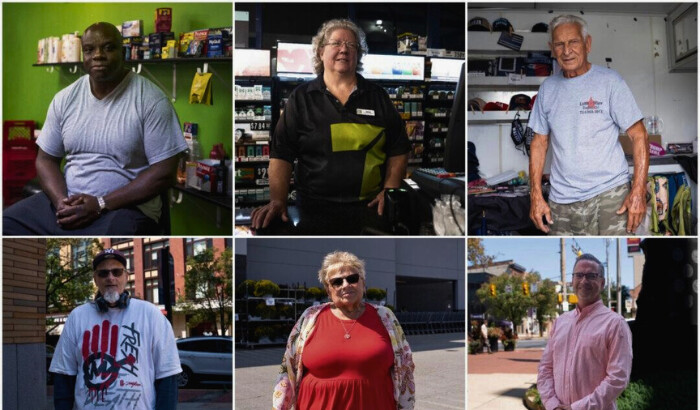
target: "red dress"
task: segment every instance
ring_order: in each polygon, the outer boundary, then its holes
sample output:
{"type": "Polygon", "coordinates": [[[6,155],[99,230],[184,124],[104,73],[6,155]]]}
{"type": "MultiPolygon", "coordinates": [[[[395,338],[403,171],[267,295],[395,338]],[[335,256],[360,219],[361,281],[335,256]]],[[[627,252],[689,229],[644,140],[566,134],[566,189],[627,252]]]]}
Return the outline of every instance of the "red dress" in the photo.
{"type": "Polygon", "coordinates": [[[304,373],[300,385],[296,409],[303,410],[395,410],[394,390],[390,370],[394,363],[393,351],[390,338],[374,307],[366,303],[365,311],[354,326],[352,320],[343,321],[345,327],[350,333],[350,339],[345,339],[345,331],[339,319],[327,308],[322,311],[317,318],[316,328],[305,345],[302,358],[304,373]]]}

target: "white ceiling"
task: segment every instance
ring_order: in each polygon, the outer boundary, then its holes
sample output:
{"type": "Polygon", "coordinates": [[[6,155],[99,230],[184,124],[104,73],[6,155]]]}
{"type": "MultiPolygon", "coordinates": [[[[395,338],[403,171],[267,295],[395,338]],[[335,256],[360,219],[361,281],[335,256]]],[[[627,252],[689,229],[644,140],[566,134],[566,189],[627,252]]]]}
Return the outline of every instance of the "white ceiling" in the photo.
{"type": "Polygon", "coordinates": [[[657,3],[646,3],[642,2],[628,3],[533,3],[529,2],[513,3],[489,2],[491,3],[480,3],[468,2],[468,9],[493,9],[539,10],[553,11],[571,10],[587,12],[618,13],[632,13],[640,15],[648,14],[667,15],[682,3],[671,2],[657,3]]]}

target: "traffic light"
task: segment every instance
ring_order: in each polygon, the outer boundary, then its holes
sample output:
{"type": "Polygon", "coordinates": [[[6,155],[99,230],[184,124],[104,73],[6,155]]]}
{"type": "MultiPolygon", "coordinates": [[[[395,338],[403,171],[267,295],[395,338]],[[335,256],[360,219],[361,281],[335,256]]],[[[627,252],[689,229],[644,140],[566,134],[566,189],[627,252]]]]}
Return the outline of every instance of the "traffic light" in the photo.
{"type": "Polygon", "coordinates": [[[529,296],[530,292],[529,285],[527,282],[522,282],[522,286],[523,292],[525,296],[529,296]]]}
{"type": "Polygon", "coordinates": [[[560,292],[559,294],[557,294],[558,299],[558,303],[560,304],[563,303],[563,296],[560,292]]]}
{"type": "Polygon", "coordinates": [[[577,304],[578,302],[577,296],[574,294],[569,294],[568,297],[569,303],[572,304],[577,304]]]}
{"type": "Polygon", "coordinates": [[[489,285],[490,291],[490,295],[492,296],[496,296],[496,286],[495,284],[491,284],[489,285]]]}

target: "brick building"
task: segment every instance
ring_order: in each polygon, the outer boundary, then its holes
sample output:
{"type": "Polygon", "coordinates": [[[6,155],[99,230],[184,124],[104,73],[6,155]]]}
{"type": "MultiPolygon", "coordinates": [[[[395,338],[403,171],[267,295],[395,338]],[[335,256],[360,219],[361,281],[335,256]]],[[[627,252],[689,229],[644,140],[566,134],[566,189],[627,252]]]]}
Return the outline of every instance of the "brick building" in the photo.
{"type": "Polygon", "coordinates": [[[35,388],[46,383],[45,321],[46,309],[45,293],[46,253],[46,243],[44,239],[35,238],[25,239],[8,239],[3,240],[3,261],[2,272],[3,296],[3,409],[46,409],[46,395],[36,393],[35,388]]]}
{"type": "MultiPolygon", "coordinates": [[[[127,268],[129,276],[126,288],[133,296],[154,303],[164,310],[164,306],[158,299],[158,280],[159,250],[169,245],[174,264],[174,277],[176,297],[184,295],[185,287],[186,259],[204,249],[211,248],[216,249],[215,257],[219,255],[225,248],[232,248],[232,242],[230,238],[181,238],[154,237],[150,238],[104,238],[100,239],[105,248],[117,248],[127,256],[127,268]]],[[[188,334],[186,323],[187,319],[184,314],[178,312],[176,306],[173,313],[173,328],[176,337],[194,336],[208,329],[208,324],[202,324],[188,334]]]]}

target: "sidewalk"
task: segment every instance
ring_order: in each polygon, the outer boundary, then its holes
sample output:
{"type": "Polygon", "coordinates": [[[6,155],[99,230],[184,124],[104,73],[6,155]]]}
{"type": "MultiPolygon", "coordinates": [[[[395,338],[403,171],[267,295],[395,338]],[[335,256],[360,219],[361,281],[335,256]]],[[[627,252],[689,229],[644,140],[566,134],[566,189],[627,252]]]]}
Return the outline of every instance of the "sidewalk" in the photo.
{"type": "Polygon", "coordinates": [[[524,409],[522,398],[527,389],[537,381],[537,367],[544,348],[518,348],[513,352],[500,351],[493,354],[486,354],[468,355],[468,409],[473,410],[491,409],[498,410],[524,409]]]}
{"type": "MultiPolygon", "coordinates": [[[[206,409],[229,410],[233,409],[233,395],[230,386],[228,388],[218,387],[203,389],[178,389],[178,410],[193,410],[206,409]]],[[[53,400],[53,386],[47,386],[47,404],[46,409],[50,410],[54,409],[53,400]]]]}
{"type": "MultiPolygon", "coordinates": [[[[464,335],[459,333],[450,333],[446,334],[422,335],[407,336],[413,352],[413,357],[416,368],[414,375],[416,390],[416,403],[415,410],[463,410],[465,406],[464,396],[465,376],[465,344],[464,335]]],[[[273,385],[277,377],[283,352],[282,348],[252,350],[236,349],[235,355],[236,399],[236,410],[270,409],[273,385]]]]}

